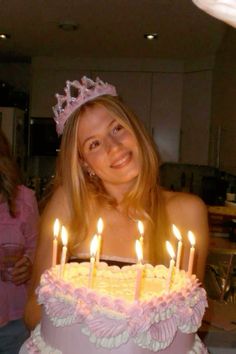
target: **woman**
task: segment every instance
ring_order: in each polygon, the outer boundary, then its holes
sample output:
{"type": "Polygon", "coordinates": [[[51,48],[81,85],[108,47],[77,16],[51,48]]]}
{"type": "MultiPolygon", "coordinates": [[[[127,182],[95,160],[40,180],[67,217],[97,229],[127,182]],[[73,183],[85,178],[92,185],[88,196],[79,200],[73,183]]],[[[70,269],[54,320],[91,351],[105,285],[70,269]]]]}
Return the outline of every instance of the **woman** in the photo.
{"type": "MultiPolygon", "coordinates": [[[[113,86],[104,83],[99,79],[95,82],[84,77],[81,81],[67,82],[66,95],[62,96],[57,95],[58,103],[54,108],[58,132],[63,134],[53,193],[42,215],[40,236],[36,259],[33,279],[25,317],[28,326],[32,328],[36,325],[40,318],[40,310],[36,303],[34,292],[43,271],[51,266],[52,252],[52,224],[57,217],[68,228],[71,253],[83,259],[89,257],[89,246],[92,236],[96,231],[96,221],[102,216],[105,225],[102,237],[101,258],[125,262],[135,262],[134,240],[138,237],[137,220],[142,220],[145,226],[144,243],[144,257],[146,261],[156,264],[161,262],[167,264],[169,258],[166,254],[165,241],[172,238],[171,225],[176,224],[186,239],[186,232],[191,229],[195,233],[197,240],[197,256],[198,260],[195,270],[199,278],[203,278],[205,261],[207,254],[208,232],[206,207],[198,197],[186,194],[169,192],[162,190],[159,184],[158,158],[152,141],[145,131],[141,124],[116,96],[116,92],[113,86]],[[77,93],[75,97],[71,96],[74,89],[77,93]]],[[[189,248],[184,250],[182,267],[186,267],[189,248]]]]}
{"type": "Polygon", "coordinates": [[[17,354],[22,344],[28,336],[28,332],[22,319],[26,300],[26,293],[27,283],[30,278],[37,234],[37,227],[38,211],[36,199],[33,192],[21,184],[17,168],[11,156],[9,143],[0,129],[0,265],[3,269],[5,262],[4,253],[7,247],[17,244],[23,249],[23,253],[15,264],[11,272],[6,275],[4,269],[1,270],[0,283],[0,353],[17,354]]]}

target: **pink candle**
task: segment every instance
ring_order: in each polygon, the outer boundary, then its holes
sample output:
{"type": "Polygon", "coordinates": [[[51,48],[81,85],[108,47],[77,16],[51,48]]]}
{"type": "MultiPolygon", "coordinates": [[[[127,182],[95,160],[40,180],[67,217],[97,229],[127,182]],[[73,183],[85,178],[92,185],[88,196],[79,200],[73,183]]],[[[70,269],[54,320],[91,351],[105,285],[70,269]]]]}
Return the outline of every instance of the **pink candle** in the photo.
{"type": "Polygon", "coordinates": [[[103,222],[102,218],[99,218],[97,224],[97,243],[98,241],[96,256],[96,264],[98,264],[100,260],[101,247],[102,239],[101,235],[103,230],[103,222]]]}
{"type": "Polygon", "coordinates": [[[98,238],[96,234],[95,234],[91,242],[90,247],[90,262],[89,279],[89,285],[88,283],[89,288],[93,288],[93,283],[94,273],[95,263],[96,255],[98,248],[98,238]]]}
{"type": "Polygon", "coordinates": [[[179,271],[180,267],[181,260],[182,248],[182,237],[180,232],[178,228],[173,224],[172,227],[173,232],[175,236],[178,240],[177,252],[176,263],[176,267],[179,271]]]}
{"type": "Polygon", "coordinates": [[[140,241],[141,240],[136,240],[136,244],[135,245],[138,262],[137,265],[137,269],[135,287],[135,294],[134,299],[137,300],[138,300],[140,296],[142,279],[143,273],[143,264],[142,266],[143,252],[142,245],[140,241]]]}
{"type": "Polygon", "coordinates": [[[63,244],[61,256],[60,269],[60,277],[63,277],[64,267],[64,266],[66,262],[67,249],[68,237],[67,231],[65,227],[63,225],[61,229],[61,234],[62,244],[63,244]]]}
{"type": "Polygon", "coordinates": [[[171,244],[169,241],[166,241],[166,247],[169,254],[171,258],[169,266],[168,273],[166,281],[166,291],[168,292],[170,291],[171,283],[173,272],[174,267],[175,263],[174,259],[175,257],[175,253],[171,244]]]}
{"type": "Polygon", "coordinates": [[[188,270],[188,275],[191,276],[192,274],[194,261],[195,247],[195,237],[192,231],[188,231],[188,237],[191,245],[189,257],[188,270]]]}
{"type": "Polygon", "coordinates": [[[60,223],[58,219],[56,219],[54,223],[53,232],[53,246],[52,263],[52,267],[54,267],[56,265],[57,261],[57,254],[58,242],[58,238],[60,227],[60,223]]]}

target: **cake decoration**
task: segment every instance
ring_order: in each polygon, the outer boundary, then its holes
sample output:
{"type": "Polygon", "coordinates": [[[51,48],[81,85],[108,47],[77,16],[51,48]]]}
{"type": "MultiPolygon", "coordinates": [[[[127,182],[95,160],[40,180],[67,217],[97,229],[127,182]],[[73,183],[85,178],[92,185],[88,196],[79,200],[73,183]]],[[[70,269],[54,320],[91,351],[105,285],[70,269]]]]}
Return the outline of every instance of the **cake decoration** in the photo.
{"type": "Polygon", "coordinates": [[[195,334],[201,324],[202,317],[207,306],[205,289],[201,288],[196,276],[188,277],[186,273],[175,269],[171,291],[167,294],[165,287],[168,271],[166,267],[161,265],[157,266],[144,265],[145,274],[142,284],[142,292],[139,301],[133,301],[133,289],[136,278],[137,265],[127,266],[120,268],[116,266],[108,266],[105,262],[100,262],[96,272],[93,289],[87,287],[90,266],[89,262],[66,264],[63,279],[58,277],[58,265],[43,274],[37,291],[39,303],[43,306],[43,317],[41,326],[37,328],[28,343],[28,353],[35,353],[29,350],[37,337],[37,342],[43,343],[60,351],[64,354],[71,354],[76,353],[74,347],[76,343],[87,343],[82,352],[91,354],[102,353],[108,350],[112,353],[123,353],[128,354],[127,346],[132,346],[134,353],[149,353],[167,350],[169,354],[168,348],[180,335],[182,345],[185,349],[185,340],[187,344],[186,349],[190,344],[190,349],[185,351],[178,351],[184,354],[191,353],[203,354],[208,352],[196,338],[195,334]],[[65,344],[54,342],[55,335],[57,339],[62,336],[69,336],[73,348],[66,351],[65,344]],[[76,333],[75,338],[71,337],[70,331],[76,333]],[[198,350],[193,349],[198,346],[198,350]]]}

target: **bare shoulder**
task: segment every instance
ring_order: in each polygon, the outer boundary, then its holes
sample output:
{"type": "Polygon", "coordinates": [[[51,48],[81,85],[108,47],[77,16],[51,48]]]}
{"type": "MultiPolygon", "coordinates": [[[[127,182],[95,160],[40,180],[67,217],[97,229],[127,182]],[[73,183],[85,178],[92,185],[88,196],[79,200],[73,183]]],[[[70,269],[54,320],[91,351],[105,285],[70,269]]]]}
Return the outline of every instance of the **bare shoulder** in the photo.
{"type": "Polygon", "coordinates": [[[201,281],[204,277],[206,260],[208,252],[209,235],[208,224],[208,215],[206,205],[198,196],[191,194],[179,192],[171,192],[163,191],[163,196],[166,206],[167,212],[170,222],[178,227],[182,235],[185,247],[182,264],[183,268],[186,269],[188,262],[188,247],[185,246],[189,244],[187,236],[189,229],[193,232],[196,238],[196,259],[194,271],[197,276],[201,281]]]}
{"type": "Polygon", "coordinates": [[[184,215],[191,215],[193,212],[196,216],[196,213],[207,213],[207,209],[205,204],[201,198],[193,194],[180,192],[164,191],[163,192],[163,197],[168,211],[172,213],[174,211],[184,213],[184,215]]]}

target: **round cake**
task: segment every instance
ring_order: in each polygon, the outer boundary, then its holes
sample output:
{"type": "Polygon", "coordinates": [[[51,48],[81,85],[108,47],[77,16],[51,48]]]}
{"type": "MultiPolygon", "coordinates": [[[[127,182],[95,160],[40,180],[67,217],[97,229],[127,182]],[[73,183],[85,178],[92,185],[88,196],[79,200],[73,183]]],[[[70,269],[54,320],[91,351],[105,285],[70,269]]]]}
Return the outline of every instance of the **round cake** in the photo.
{"type": "Polygon", "coordinates": [[[42,306],[42,319],[22,348],[20,353],[81,354],[150,354],[154,352],[162,354],[203,354],[208,352],[198,337],[196,333],[201,324],[202,318],[207,305],[206,293],[195,276],[189,277],[185,271],[174,270],[169,286],[167,286],[168,276],[168,269],[162,265],[154,266],[147,264],[143,266],[139,299],[135,299],[135,291],[138,265],[125,266],[121,268],[116,266],[108,266],[105,262],[100,262],[93,273],[93,282],[91,283],[89,262],[66,264],[62,273],[59,265],[43,273],[37,292],[38,301],[42,306]]]}

